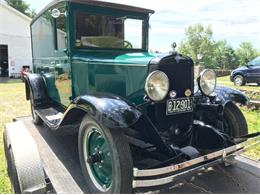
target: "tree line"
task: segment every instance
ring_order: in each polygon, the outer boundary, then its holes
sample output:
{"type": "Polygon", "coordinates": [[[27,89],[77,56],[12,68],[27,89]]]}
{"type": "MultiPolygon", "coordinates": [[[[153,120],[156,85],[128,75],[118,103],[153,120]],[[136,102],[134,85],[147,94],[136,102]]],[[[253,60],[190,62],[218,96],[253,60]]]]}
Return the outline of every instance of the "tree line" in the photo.
{"type": "Polygon", "coordinates": [[[204,26],[201,24],[197,24],[188,27],[185,31],[185,38],[181,41],[179,46],[178,51],[183,54],[191,57],[194,61],[195,65],[200,65],[206,68],[221,69],[234,69],[240,66],[245,65],[245,63],[260,55],[260,53],[257,49],[253,47],[252,43],[248,42],[243,42],[238,46],[240,47],[235,49],[225,40],[221,40],[215,41],[213,38],[213,32],[211,26],[204,26]]]}
{"type": "Polygon", "coordinates": [[[31,9],[29,4],[22,0],[4,0],[8,3],[7,4],[24,14],[28,16],[29,17],[33,18],[36,14],[36,13],[35,9],[31,9]]]}

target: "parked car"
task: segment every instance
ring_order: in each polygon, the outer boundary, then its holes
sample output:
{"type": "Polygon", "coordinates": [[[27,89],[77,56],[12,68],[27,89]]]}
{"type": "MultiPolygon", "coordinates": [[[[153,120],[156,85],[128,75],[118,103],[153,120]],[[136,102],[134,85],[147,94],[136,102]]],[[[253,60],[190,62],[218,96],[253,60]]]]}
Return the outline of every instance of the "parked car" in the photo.
{"type": "Polygon", "coordinates": [[[256,58],[249,62],[245,65],[234,70],[231,74],[230,79],[234,84],[238,86],[242,86],[246,84],[247,83],[257,83],[259,86],[260,84],[260,56],[256,58]]]}
{"type": "MultiPolygon", "coordinates": [[[[78,133],[78,152],[83,175],[86,181],[86,186],[90,193],[131,193],[132,189],[163,185],[168,183],[178,176],[194,173],[194,171],[226,161],[246,149],[239,142],[247,140],[248,129],[246,119],[235,103],[246,105],[248,101],[247,97],[239,91],[224,87],[216,86],[216,76],[213,70],[204,70],[194,82],[194,64],[191,58],[175,52],[165,55],[161,55],[148,52],[149,30],[149,19],[155,11],[130,6],[91,0],[64,0],[52,2],[34,18],[31,24],[31,33],[33,53],[33,69],[34,73],[26,75],[26,99],[30,100],[33,122],[37,125],[46,124],[51,130],[66,134],[78,133]],[[199,86],[196,91],[194,86],[199,86]]],[[[14,188],[20,188],[17,184],[14,188]]]]}

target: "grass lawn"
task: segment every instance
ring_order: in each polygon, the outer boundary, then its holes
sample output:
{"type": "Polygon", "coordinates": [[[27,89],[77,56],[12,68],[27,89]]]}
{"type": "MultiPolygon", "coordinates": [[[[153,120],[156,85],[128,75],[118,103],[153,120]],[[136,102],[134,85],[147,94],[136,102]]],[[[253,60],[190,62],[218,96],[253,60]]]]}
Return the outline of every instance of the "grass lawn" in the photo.
{"type": "Polygon", "coordinates": [[[231,82],[229,78],[229,76],[224,76],[226,77],[219,77],[218,80],[218,84],[233,88],[240,90],[256,91],[260,91],[260,86],[255,85],[253,84],[242,86],[235,86],[234,83],[231,82]]]}
{"type": "MultiPolygon", "coordinates": [[[[29,103],[25,99],[25,95],[24,84],[18,80],[11,80],[7,83],[0,83],[0,100],[1,104],[0,109],[0,194],[7,193],[11,193],[9,181],[7,176],[4,156],[2,136],[2,131],[4,128],[4,124],[12,121],[13,118],[20,116],[26,116],[30,115],[30,107],[29,103]]],[[[244,114],[245,114],[249,127],[250,132],[260,131],[260,111],[249,111],[243,107],[242,109],[244,114]]],[[[256,159],[260,159],[260,145],[257,148],[247,153],[252,158],[256,159]]],[[[218,80],[220,84],[232,87],[234,86],[230,81],[229,83],[228,77],[223,77],[218,80]]],[[[256,89],[260,90],[260,87],[253,87],[247,86],[241,88],[245,89],[256,90],[256,89]]],[[[236,87],[236,88],[240,89],[240,87],[236,87]]]]}

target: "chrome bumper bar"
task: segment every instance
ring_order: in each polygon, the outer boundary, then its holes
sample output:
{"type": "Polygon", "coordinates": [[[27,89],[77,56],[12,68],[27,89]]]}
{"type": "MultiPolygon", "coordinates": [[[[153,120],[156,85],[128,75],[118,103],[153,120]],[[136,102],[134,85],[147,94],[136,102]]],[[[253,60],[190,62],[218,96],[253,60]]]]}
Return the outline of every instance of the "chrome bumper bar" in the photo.
{"type": "Polygon", "coordinates": [[[147,187],[156,186],[167,184],[174,181],[178,177],[186,175],[210,166],[224,162],[231,158],[233,158],[238,155],[252,148],[260,143],[260,136],[258,135],[257,137],[251,138],[243,142],[238,144],[218,151],[205,155],[199,157],[182,163],[176,164],[161,168],[153,169],[140,170],[135,167],[133,173],[135,179],[133,181],[133,188],[147,187]],[[155,180],[150,178],[155,177],[155,180]]]}

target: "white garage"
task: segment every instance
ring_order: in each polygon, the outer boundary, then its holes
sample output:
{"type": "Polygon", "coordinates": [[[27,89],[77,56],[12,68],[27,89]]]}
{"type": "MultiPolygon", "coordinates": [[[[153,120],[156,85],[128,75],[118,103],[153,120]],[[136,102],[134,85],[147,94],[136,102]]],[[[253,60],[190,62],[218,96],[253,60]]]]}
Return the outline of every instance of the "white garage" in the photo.
{"type": "Polygon", "coordinates": [[[18,77],[23,66],[30,66],[31,68],[32,62],[31,44],[30,33],[30,26],[31,18],[21,13],[7,4],[4,0],[0,0],[0,76],[18,77]]]}

